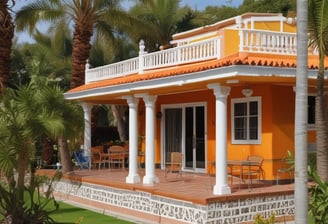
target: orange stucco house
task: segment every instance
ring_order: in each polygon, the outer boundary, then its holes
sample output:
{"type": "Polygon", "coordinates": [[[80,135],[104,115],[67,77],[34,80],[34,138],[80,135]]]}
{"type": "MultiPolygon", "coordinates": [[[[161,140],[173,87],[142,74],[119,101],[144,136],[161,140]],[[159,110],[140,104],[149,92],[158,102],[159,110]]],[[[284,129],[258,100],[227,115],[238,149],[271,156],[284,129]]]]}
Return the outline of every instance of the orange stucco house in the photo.
{"type": "MultiPolygon", "coordinates": [[[[122,62],[91,69],[86,65],[86,84],[65,93],[65,99],[79,101],[84,109],[85,123],[85,132],[84,147],[87,151],[91,148],[90,133],[90,117],[92,104],[123,104],[129,106],[129,173],[126,179],[127,183],[155,184],[159,181],[154,172],[156,166],[164,170],[169,153],[173,151],[183,152],[184,157],[182,170],[208,174],[211,162],[215,162],[216,183],[213,190],[213,194],[230,194],[230,189],[227,179],[227,160],[244,159],[249,155],[261,155],[263,159],[264,181],[275,181],[278,162],[289,150],[294,151],[294,129],[296,70],[296,19],[286,18],[279,14],[248,13],[199,28],[174,35],[172,40],[173,48],[147,54],[143,41],[140,42],[139,56],[122,62]],[[138,136],[145,135],[145,175],[141,177],[138,171],[138,136]]],[[[308,71],[309,91],[309,123],[308,134],[309,150],[315,150],[314,109],[314,100],[318,61],[316,52],[309,49],[308,71]]]]}

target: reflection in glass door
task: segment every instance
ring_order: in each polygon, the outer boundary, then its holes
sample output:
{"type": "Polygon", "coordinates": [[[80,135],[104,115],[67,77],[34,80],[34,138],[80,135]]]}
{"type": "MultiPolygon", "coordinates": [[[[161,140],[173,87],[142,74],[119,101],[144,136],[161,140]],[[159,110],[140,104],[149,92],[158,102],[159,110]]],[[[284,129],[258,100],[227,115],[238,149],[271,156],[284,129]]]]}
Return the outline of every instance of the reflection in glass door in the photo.
{"type": "Polygon", "coordinates": [[[197,106],[193,107],[186,107],[185,110],[185,169],[192,169],[196,170],[201,169],[205,169],[205,115],[204,106],[197,106]]]}
{"type": "Polygon", "coordinates": [[[182,108],[169,108],[164,110],[165,116],[165,145],[164,143],[165,149],[165,162],[169,162],[170,158],[171,152],[182,152],[182,108]]]}

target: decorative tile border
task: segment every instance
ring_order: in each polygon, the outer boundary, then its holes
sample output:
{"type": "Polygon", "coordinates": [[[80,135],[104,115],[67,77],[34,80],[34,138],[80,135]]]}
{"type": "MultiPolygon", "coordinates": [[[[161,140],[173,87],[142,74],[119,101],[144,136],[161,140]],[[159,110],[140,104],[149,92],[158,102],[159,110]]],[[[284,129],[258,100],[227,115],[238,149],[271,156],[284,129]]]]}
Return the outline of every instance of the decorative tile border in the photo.
{"type": "Polygon", "coordinates": [[[183,201],[159,196],[146,192],[120,189],[105,186],[61,180],[54,185],[55,192],[77,197],[113,206],[119,207],[149,214],[188,223],[199,224],[224,224],[250,222],[254,220],[255,215],[261,214],[264,217],[269,217],[273,212],[278,217],[290,216],[294,215],[294,194],[271,196],[246,198],[229,201],[220,201],[211,203],[207,205],[198,205],[187,201],[183,201]]]}

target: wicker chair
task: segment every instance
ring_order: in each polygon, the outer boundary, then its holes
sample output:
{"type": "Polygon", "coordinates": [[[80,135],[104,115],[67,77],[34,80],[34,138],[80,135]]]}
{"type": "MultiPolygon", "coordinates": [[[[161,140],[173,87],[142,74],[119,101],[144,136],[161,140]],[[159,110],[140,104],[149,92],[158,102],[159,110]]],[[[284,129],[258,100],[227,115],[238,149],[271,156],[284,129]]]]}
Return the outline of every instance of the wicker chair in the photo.
{"type": "Polygon", "coordinates": [[[166,162],[165,165],[165,176],[167,176],[167,173],[176,173],[178,177],[179,176],[182,177],[182,170],[183,154],[180,152],[171,152],[170,157],[170,162],[166,162]]]}

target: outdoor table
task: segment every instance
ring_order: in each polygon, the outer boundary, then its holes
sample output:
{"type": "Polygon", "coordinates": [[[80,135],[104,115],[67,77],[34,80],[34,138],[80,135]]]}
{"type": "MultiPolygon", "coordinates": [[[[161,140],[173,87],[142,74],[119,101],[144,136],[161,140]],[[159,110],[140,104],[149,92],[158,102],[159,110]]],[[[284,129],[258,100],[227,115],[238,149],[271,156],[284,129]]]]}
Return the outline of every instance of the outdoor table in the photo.
{"type": "MultiPolygon", "coordinates": [[[[253,166],[259,165],[258,164],[258,162],[249,160],[228,160],[227,163],[228,168],[231,169],[232,172],[234,166],[235,167],[239,167],[239,187],[240,188],[241,183],[243,180],[243,175],[244,167],[247,167],[250,174],[251,168],[253,166]]],[[[251,190],[251,183],[250,179],[251,175],[248,175],[248,189],[251,190]]],[[[232,178],[233,176],[231,172],[231,174],[232,178]]]]}

